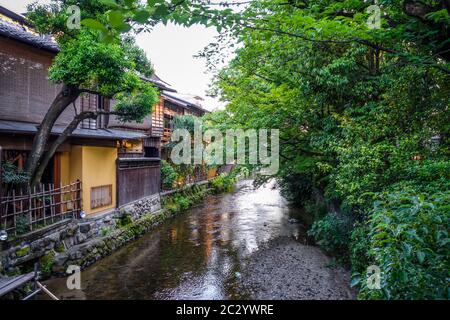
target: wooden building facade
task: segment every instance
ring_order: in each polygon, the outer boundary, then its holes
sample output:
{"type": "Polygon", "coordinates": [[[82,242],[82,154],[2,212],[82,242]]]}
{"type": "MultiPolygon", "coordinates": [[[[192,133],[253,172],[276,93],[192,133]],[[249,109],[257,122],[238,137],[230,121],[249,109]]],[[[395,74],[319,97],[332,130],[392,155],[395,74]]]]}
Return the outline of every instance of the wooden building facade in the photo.
{"type": "MultiPolygon", "coordinates": [[[[189,114],[201,116],[206,112],[201,106],[201,98],[193,96],[181,94],[154,74],[149,80],[160,92],[160,101],[152,108],[152,114],[145,118],[143,122],[122,123],[114,116],[103,115],[96,119],[85,120],[59,148],[44,173],[41,183],[56,186],[69,185],[77,181],[82,181],[82,208],[88,215],[104,212],[160,191],[160,166],[161,150],[170,139],[174,116],[189,114]]],[[[49,106],[62,87],[48,81],[48,70],[59,49],[56,43],[50,38],[37,34],[23,16],[10,11],[0,6],[0,146],[2,150],[2,162],[12,163],[21,171],[30,152],[34,135],[49,106]]],[[[114,109],[114,101],[98,95],[84,94],[75,102],[75,108],[67,108],[58,119],[53,129],[51,140],[56,138],[73,118],[76,111],[99,110],[108,111],[114,109]]]]}
{"type": "MultiPolygon", "coordinates": [[[[39,125],[53,100],[61,89],[61,85],[55,85],[48,80],[48,69],[59,50],[51,38],[41,36],[35,33],[24,17],[0,6],[0,145],[2,149],[2,162],[14,164],[20,172],[23,168],[31,150],[33,139],[39,125]]],[[[88,215],[95,214],[115,209],[119,204],[124,202],[120,199],[135,200],[141,197],[157,193],[160,183],[158,174],[154,173],[151,178],[146,180],[145,193],[139,192],[123,195],[118,190],[127,190],[127,186],[118,186],[127,183],[131,185],[130,178],[124,178],[124,174],[119,174],[120,154],[131,152],[133,147],[139,150],[143,140],[149,135],[139,130],[126,130],[119,128],[111,128],[109,116],[103,115],[98,118],[83,121],[68,139],[60,146],[44,172],[41,182],[46,188],[69,185],[77,181],[82,182],[81,198],[83,211],[88,215]]],[[[83,94],[75,103],[75,108],[68,107],[55,123],[50,140],[54,140],[72,120],[76,111],[97,110],[110,110],[114,103],[101,96],[92,94],[83,94]]],[[[147,162],[159,167],[159,158],[147,162]]],[[[129,175],[136,177],[136,169],[129,175]]],[[[140,166],[142,173],[148,170],[140,166]]]]}

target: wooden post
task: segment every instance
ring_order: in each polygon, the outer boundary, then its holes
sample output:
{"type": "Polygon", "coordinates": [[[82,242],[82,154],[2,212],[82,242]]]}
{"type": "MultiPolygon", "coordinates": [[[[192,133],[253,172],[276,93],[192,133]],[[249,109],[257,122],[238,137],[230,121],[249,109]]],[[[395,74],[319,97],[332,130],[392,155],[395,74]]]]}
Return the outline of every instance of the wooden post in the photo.
{"type": "Polygon", "coordinates": [[[120,190],[121,186],[120,177],[120,160],[118,157],[116,160],[116,208],[118,208],[120,206],[121,202],[121,197],[120,190]]]}
{"type": "Polygon", "coordinates": [[[17,237],[17,222],[16,218],[17,218],[16,214],[16,210],[15,195],[15,189],[13,189],[13,202],[12,200],[13,206],[13,213],[14,229],[15,234],[17,237]]]}
{"type": "Polygon", "coordinates": [[[7,199],[5,205],[4,206],[3,197],[3,182],[2,178],[3,174],[2,165],[2,148],[0,145],[0,224],[1,226],[1,221],[4,216],[4,228],[6,231],[7,225],[7,208],[8,202],[7,199]]]}
{"type": "Polygon", "coordinates": [[[20,188],[20,211],[22,216],[24,212],[23,205],[23,190],[21,186],[20,188]]]}
{"type": "Polygon", "coordinates": [[[32,232],[33,228],[33,224],[32,226],[33,219],[32,210],[32,199],[31,194],[32,192],[31,187],[28,187],[28,197],[29,209],[28,207],[29,213],[29,223],[30,229],[32,232]]]}
{"type": "MultiPolygon", "coordinates": [[[[2,148],[0,145],[0,216],[1,218],[4,213],[3,210],[2,202],[3,200],[3,183],[2,178],[3,174],[2,167],[2,148]]],[[[0,222],[1,224],[1,220],[0,222]]],[[[6,212],[5,213],[6,215],[6,212]]],[[[5,227],[6,229],[6,226],[5,227]]]]}
{"type": "Polygon", "coordinates": [[[60,215],[60,218],[63,219],[65,218],[65,214],[67,210],[64,210],[63,202],[65,201],[65,195],[63,191],[63,188],[61,180],[59,183],[59,203],[57,213],[61,214],[60,215]]]}
{"type": "Polygon", "coordinates": [[[7,226],[7,211],[9,204],[9,196],[7,196],[5,201],[4,204],[4,229],[6,232],[7,226]]]}
{"type": "Polygon", "coordinates": [[[42,193],[41,198],[43,209],[42,209],[43,211],[44,225],[46,225],[46,209],[45,192],[45,186],[46,185],[42,184],[42,193]]]}
{"type": "Polygon", "coordinates": [[[58,200],[59,199],[55,199],[55,195],[59,194],[57,193],[59,192],[55,192],[55,186],[54,184],[50,184],[49,187],[50,205],[50,211],[52,223],[54,223],[54,218],[57,212],[56,211],[56,204],[58,200]]]}
{"type": "MultiPolygon", "coordinates": [[[[81,188],[81,182],[78,178],[76,181],[76,200],[74,205],[76,208],[76,212],[75,210],[76,215],[75,218],[80,218],[80,214],[82,209],[81,188]]],[[[73,215],[74,217],[74,214],[73,215]]]]}

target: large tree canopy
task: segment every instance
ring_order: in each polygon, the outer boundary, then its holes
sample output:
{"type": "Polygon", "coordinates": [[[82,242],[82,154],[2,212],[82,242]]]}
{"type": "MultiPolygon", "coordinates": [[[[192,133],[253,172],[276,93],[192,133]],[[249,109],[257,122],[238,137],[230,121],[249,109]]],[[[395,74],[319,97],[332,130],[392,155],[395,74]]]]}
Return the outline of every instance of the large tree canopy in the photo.
{"type": "MultiPolygon", "coordinates": [[[[318,220],[312,233],[325,247],[343,257],[352,255],[354,283],[360,285],[362,298],[442,298],[447,296],[445,265],[448,261],[450,182],[449,141],[450,137],[449,10],[448,1],[378,1],[381,12],[381,28],[369,29],[367,22],[371,15],[365,11],[371,3],[364,1],[261,1],[251,2],[242,13],[242,18],[230,29],[238,48],[235,58],[217,74],[214,92],[227,103],[226,111],[208,116],[208,124],[218,122],[218,127],[280,128],[280,170],[276,176],[285,194],[318,220]],[[369,290],[362,278],[371,263],[384,268],[383,290],[369,290]],[[337,210],[340,214],[323,216],[327,210],[337,210]],[[328,206],[321,206],[323,198],[328,206]],[[415,219],[422,221],[419,227],[415,219]]],[[[222,57],[213,50],[223,44],[215,43],[202,54],[215,66],[222,57]]]]}

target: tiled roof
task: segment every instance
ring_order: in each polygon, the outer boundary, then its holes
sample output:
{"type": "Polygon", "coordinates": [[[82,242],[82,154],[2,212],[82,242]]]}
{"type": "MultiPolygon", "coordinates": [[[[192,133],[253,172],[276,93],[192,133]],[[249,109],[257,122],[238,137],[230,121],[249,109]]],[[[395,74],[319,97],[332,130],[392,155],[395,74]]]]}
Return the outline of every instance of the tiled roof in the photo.
{"type": "Polygon", "coordinates": [[[54,52],[58,52],[59,48],[57,44],[53,41],[51,37],[47,36],[40,36],[39,34],[29,31],[25,25],[18,22],[13,22],[2,18],[2,15],[0,15],[0,35],[9,38],[14,39],[19,41],[36,47],[42,49],[54,52]]]}
{"type": "MultiPolygon", "coordinates": [[[[146,137],[146,135],[142,133],[134,131],[129,131],[113,129],[95,129],[97,130],[77,128],[71,135],[71,137],[107,139],[113,139],[111,140],[120,139],[137,140],[146,137]]],[[[37,124],[33,123],[20,122],[18,121],[0,120],[0,132],[10,133],[14,133],[33,134],[37,132],[37,124]]],[[[52,130],[52,134],[56,135],[60,135],[64,131],[65,127],[61,126],[55,125],[52,130]]]]}
{"type": "Polygon", "coordinates": [[[200,102],[200,101],[204,100],[203,99],[193,95],[174,92],[163,91],[162,96],[166,99],[176,104],[189,108],[195,108],[204,112],[209,112],[205,109],[204,109],[200,102]]]}
{"type": "Polygon", "coordinates": [[[142,80],[147,81],[152,83],[161,90],[175,92],[177,91],[171,87],[171,85],[161,79],[154,73],[150,78],[140,75],[142,76],[140,76],[142,80]]]}

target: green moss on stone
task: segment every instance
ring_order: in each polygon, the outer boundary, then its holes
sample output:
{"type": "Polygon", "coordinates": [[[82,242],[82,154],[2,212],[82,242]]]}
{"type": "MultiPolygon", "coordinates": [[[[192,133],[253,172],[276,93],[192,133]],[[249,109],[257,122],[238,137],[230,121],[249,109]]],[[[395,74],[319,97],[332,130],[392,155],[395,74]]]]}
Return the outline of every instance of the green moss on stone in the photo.
{"type": "Polygon", "coordinates": [[[46,277],[51,275],[53,266],[54,266],[55,262],[55,252],[52,250],[45,255],[39,259],[40,270],[43,276],[46,277]]]}
{"type": "Polygon", "coordinates": [[[59,244],[55,246],[54,250],[58,253],[61,253],[65,251],[65,247],[63,243],[62,242],[60,243],[59,244]]]}
{"type": "Polygon", "coordinates": [[[20,258],[25,256],[30,252],[30,248],[29,246],[25,246],[17,250],[16,249],[16,253],[15,251],[17,257],[20,258]]]}

